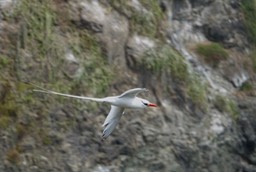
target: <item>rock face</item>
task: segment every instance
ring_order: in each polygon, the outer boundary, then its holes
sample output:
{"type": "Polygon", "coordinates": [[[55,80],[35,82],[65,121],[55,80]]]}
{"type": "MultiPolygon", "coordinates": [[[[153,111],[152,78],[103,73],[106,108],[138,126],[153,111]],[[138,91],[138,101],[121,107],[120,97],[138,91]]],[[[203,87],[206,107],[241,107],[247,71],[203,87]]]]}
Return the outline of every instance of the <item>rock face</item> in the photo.
{"type": "MultiPolygon", "coordinates": [[[[50,73],[49,78],[42,78],[37,82],[46,83],[53,77],[54,88],[75,94],[83,94],[76,91],[88,91],[80,79],[84,75],[89,75],[100,71],[98,58],[92,67],[87,61],[88,57],[79,58],[77,51],[87,51],[73,45],[64,48],[64,56],[60,62],[50,56],[40,59],[34,54],[19,46],[20,33],[4,30],[0,36],[7,35],[11,38],[2,45],[10,44],[10,49],[0,56],[0,70],[5,77],[1,76],[0,87],[0,171],[11,172],[57,171],[70,172],[81,172],[85,171],[100,172],[120,171],[129,172],[137,171],[184,172],[256,172],[256,118],[255,97],[243,96],[235,96],[239,93],[238,88],[246,81],[252,78],[250,74],[234,54],[238,51],[243,58],[248,43],[238,0],[186,0],[160,1],[149,14],[148,4],[144,1],[134,0],[121,4],[116,1],[104,1],[76,0],[74,1],[53,1],[68,9],[70,18],[65,19],[57,15],[52,32],[57,30],[66,42],[71,41],[65,32],[65,23],[72,23],[72,31],[85,30],[95,36],[102,56],[107,59],[110,68],[116,69],[113,80],[104,96],[121,94],[126,89],[133,87],[148,87],[151,94],[142,94],[141,96],[159,104],[159,108],[136,111],[126,111],[116,129],[106,141],[101,141],[102,124],[110,109],[108,105],[85,102],[78,103],[74,100],[57,98],[49,95],[35,94],[30,94],[30,89],[7,79],[8,77],[35,78],[43,65],[43,76],[50,73]],[[183,68],[176,65],[156,71],[141,67],[137,64],[144,60],[149,60],[145,56],[147,52],[156,49],[162,49],[161,44],[184,56],[191,78],[195,72],[201,79],[188,82],[172,78],[174,72],[188,72],[183,68]],[[221,63],[219,69],[212,69],[199,62],[190,45],[212,41],[220,43],[230,51],[230,59],[221,63]],[[136,24],[142,22],[155,13],[161,14],[165,28],[156,30],[159,35],[151,35],[135,33],[130,29],[136,24]],[[200,97],[202,87],[193,86],[192,93],[193,97],[188,93],[191,89],[190,83],[204,82],[207,88],[205,102],[206,110],[201,110],[191,99],[200,97]],[[140,14],[139,22],[132,18],[135,12],[140,14]],[[13,97],[18,99],[8,103],[13,97]],[[10,56],[16,60],[5,59],[10,56]],[[17,37],[13,37],[11,33],[16,33],[17,37]],[[87,73],[82,73],[87,66],[87,73]],[[12,117],[7,119],[7,113],[12,117]],[[8,65],[13,65],[9,70],[8,65]],[[76,83],[70,86],[70,82],[76,83]],[[16,72],[10,71],[14,68],[16,72]]],[[[166,65],[159,60],[164,57],[153,54],[154,59],[145,63],[158,69],[166,65]]],[[[106,74],[104,71],[88,82],[94,82],[106,74]]],[[[56,50],[53,43],[45,54],[56,50]]],[[[19,27],[11,20],[9,28],[19,27]]],[[[11,1],[0,1],[1,8],[11,1]]],[[[166,51],[170,54],[164,54],[167,58],[174,55],[166,51]]],[[[49,13],[44,13],[43,19],[48,17],[49,13]]],[[[49,18],[44,24],[50,24],[49,18]]],[[[32,43],[41,43],[39,39],[32,43]]],[[[39,46],[43,46],[48,43],[44,42],[39,46]]]]}
{"type": "Polygon", "coordinates": [[[132,68],[136,67],[136,63],[138,63],[147,51],[149,51],[155,48],[156,47],[156,43],[152,40],[147,37],[139,36],[140,35],[135,35],[131,37],[130,37],[127,43],[126,54],[127,52],[127,64],[132,68]]]}
{"type": "Polygon", "coordinates": [[[127,19],[123,16],[114,11],[110,13],[100,2],[96,1],[88,2],[84,1],[78,2],[72,4],[74,9],[72,10],[76,12],[73,17],[73,21],[82,28],[88,29],[94,32],[98,33],[103,50],[106,54],[109,63],[116,66],[125,67],[125,61],[123,57],[125,56],[125,51],[124,47],[129,33],[128,23],[127,19]]]}
{"type": "MultiPolygon", "coordinates": [[[[219,0],[203,1],[204,2],[198,1],[191,1],[185,0],[181,1],[173,1],[172,18],[179,24],[186,23],[188,22],[189,24],[197,34],[203,33],[206,38],[211,41],[223,43],[227,47],[237,47],[241,48],[248,44],[245,35],[243,31],[245,30],[243,23],[241,15],[237,10],[237,8],[232,5],[232,1],[227,0],[223,1],[219,0]]],[[[187,27],[181,27],[180,26],[181,30],[187,27]]]]}
{"type": "Polygon", "coordinates": [[[234,4],[241,3],[238,1],[236,2],[227,0],[225,1],[218,0],[204,1],[205,2],[197,1],[191,1],[186,0],[182,1],[174,1],[170,4],[166,4],[169,11],[168,15],[170,22],[169,26],[167,29],[168,36],[170,40],[170,43],[186,57],[193,62],[196,61],[191,57],[190,52],[187,52],[186,47],[194,46],[196,42],[197,43],[203,43],[209,41],[217,42],[221,44],[225,47],[231,49],[235,52],[229,62],[233,66],[230,68],[236,68],[233,70],[226,67],[227,63],[220,69],[220,73],[224,73],[224,77],[227,75],[228,80],[236,87],[239,87],[250,78],[245,71],[241,61],[236,59],[239,52],[244,52],[248,51],[248,42],[245,30],[244,22],[238,7],[234,4]],[[237,67],[237,61],[239,61],[239,67],[237,67]]]}

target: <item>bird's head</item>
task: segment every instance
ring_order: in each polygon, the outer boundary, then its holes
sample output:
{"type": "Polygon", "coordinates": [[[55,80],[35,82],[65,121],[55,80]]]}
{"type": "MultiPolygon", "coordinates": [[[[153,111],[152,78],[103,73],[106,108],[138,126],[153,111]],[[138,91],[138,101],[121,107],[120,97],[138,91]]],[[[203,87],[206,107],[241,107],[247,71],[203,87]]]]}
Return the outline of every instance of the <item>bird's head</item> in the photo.
{"type": "Polygon", "coordinates": [[[142,99],[142,103],[147,107],[157,107],[157,105],[153,103],[148,102],[150,101],[144,99],[143,101],[142,99]]]}

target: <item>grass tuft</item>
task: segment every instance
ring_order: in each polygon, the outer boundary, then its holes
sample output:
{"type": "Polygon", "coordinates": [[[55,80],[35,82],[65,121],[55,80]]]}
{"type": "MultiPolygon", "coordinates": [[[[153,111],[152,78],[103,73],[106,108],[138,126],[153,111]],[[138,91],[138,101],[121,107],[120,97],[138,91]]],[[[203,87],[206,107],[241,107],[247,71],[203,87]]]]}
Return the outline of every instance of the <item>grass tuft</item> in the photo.
{"type": "Polygon", "coordinates": [[[142,7],[141,9],[135,9],[131,4],[130,6],[131,1],[117,0],[110,0],[110,3],[112,7],[113,7],[121,13],[125,15],[129,19],[130,29],[132,33],[137,33],[137,34],[146,36],[151,37],[156,37],[159,32],[159,26],[162,24],[159,22],[163,19],[164,15],[162,11],[158,1],[154,0],[138,0],[142,7]]]}
{"type": "Polygon", "coordinates": [[[256,46],[256,24],[255,20],[256,16],[256,5],[255,0],[242,0],[241,3],[241,7],[244,15],[245,23],[247,30],[249,40],[256,46]]]}
{"type": "Polygon", "coordinates": [[[164,47],[157,49],[157,51],[152,50],[152,51],[147,52],[144,57],[139,62],[139,66],[143,66],[141,68],[148,70],[152,72],[157,75],[160,75],[164,73],[171,76],[171,79],[182,87],[184,88],[186,96],[188,96],[189,100],[201,109],[206,110],[207,108],[206,103],[207,105],[206,87],[195,74],[191,74],[188,70],[188,69],[187,65],[183,57],[181,56],[175,51],[170,47],[166,46],[162,46],[164,47]]]}
{"type": "Polygon", "coordinates": [[[241,87],[240,88],[241,91],[249,92],[253,90],[254,88],[252,84],[253,83],[246,81],[248,82],[243,83],[241,87]]]}
{"type": "Polygon", "coordinates": [[[206,85],[201,82],[199,78],[195,75],[191,75],[190,77],[191,77],[188,83],[187,84],[186,89],[186,93],[191,100],[193,104],[197,105],[201,110],[206,111],[207,111],[208,106],[207,105],[207,89],[206,85]]]}
{"type": "Polygon", "coordinates": [[[16,10],[14,14],[14,17],[16,17],[18,21],[22,22],[21,34],[22,42],[29,47],[34,47],[38,48],[39,52],[38,54],[41,54],[46,55],[47,50],[50,50],[53,44],[53,39],[52,35],[53,31],[53,24],[55,17],[52,7],[52,2],[49,0],[42,1],[32,0],[22,0],[16,10]]]}
{"type": "MultiPolygon", "coordinates": [[[[75,89],[81,85],[89,92],[94,94],[101,95],[105,93],[109,87],[113,79],[113,71],[107,61],[103,54],[98,40],[96,36],[92,34],[88,31],[87,30],[75,32],[74,33],[70,42],[70,46],[72,51],[73,51],[75,56],[79,57],[80,61],[80,74],[73,79],[72,89],[75,89]]],[[[79,91],[84,92],[84,89],[79,91]]]]}
{"type": "Polygon", "coordinates": [[[18,148],[11,148],[13,149],[9,149],[6,154],[6,158],[9,162],[14,164],[18,164],[19,160],[19,154],[20,154],[18,150],[16,149],[18,148]]]}
{"type": "Polygon", "coordinates": [[[244,20],[248,36],[248,38],[252,46],[253,51],[252,52],[250,56],[252,61],[252,66],[255,73],[256,71],[256,20],[255,22],[256,14],[256,1],[254,0],[242,0],[241,3],[241,8],[244,15],[244,20]]]}
{"type": "Polygon", "coordinates": [[[170,47],[166,46],[161,47],[158,51],[153,50],[146,53],[139,63],[139,65],[148,70],[158,74],[165,72],[166,72],[172,76],[174,80],[182,82],[186,82],[188,79],[189,74],[188,71],[187,66],[183,57],[181,56],[175,51],[170,47]]]}
{"type": "Polygon", "coordinates": [[[8,116],[0,116],[0,129],[4,129],[8,128],[11,122],[11,118],[8,116]]]}
{"type": "Polygon", "coordinates": [[[215,107],[221,112],[226,112],[231,115],[231,116],[234,120],[237,119],[237,118],[239,114],[239,110],[237,104],[232,100],[228,98],[224,97],[220,95],[217,95],[215,98],[214,103],[215,107]]]}
{"type": "Polygon", "coordinates": [[[207,63],[214,67],[217,67],[220,61],[228,58],[228,54],[227,52],[220,44],[216,43],[212,43],[208,44],[198,44],[196,47],[196,53],[197,53],[203,57],[206,63],[207,63]]]}

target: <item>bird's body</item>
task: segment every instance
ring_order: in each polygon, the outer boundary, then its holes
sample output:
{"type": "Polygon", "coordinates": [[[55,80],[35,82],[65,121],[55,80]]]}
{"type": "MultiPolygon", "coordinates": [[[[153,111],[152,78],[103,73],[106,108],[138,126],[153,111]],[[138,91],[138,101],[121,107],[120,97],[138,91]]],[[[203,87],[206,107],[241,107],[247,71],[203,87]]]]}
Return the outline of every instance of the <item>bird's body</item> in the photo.
{"type": "Polygon", "coordinates": [[[111,105],[111,109],[108,115],[103,124],[104,129],[103,133],[102,138],[105,139],[111,134],[117,125],[121,117],[124,112],[125,108],[134,109],[143,109],[147,107],[155,107],[158,105],[149,102],[149,101],[135,96],[138,95],[136,94],[143,92],[148,91],[147,89],[143,88],[136,88],[129,90],[118,96],[114,96],[102,98],[97,98],[80,96],[65,94],[45,89],[33,84],[35,86],[39,88],[40,88],[40,90],[36,89],[34,89],[34,91],[39,92],[58,95],[62,96],[75,98],[79,99],[88,100],[99,102],[103,102],[107,103],[111,105]]]}

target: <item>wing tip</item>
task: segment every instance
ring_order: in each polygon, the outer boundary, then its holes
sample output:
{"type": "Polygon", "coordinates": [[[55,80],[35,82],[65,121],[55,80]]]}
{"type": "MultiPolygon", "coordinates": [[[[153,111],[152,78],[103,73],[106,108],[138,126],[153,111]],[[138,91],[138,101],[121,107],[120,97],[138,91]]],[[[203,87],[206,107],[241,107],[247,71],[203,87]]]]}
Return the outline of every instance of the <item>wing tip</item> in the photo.
{"type": "Polygon", "coordinates": [[[105,141],[106,139],[103,134],[101,137],[101,141],[105,141]]]}
{"type": "Polygon", "coordinates": [[[101,140],[104,141],[108,138],[109,135],[106,135],[104,132],[101,137],[101,140]]]}

